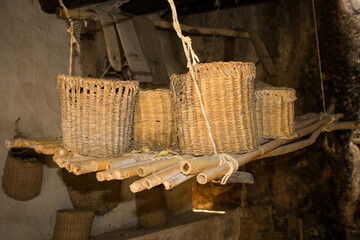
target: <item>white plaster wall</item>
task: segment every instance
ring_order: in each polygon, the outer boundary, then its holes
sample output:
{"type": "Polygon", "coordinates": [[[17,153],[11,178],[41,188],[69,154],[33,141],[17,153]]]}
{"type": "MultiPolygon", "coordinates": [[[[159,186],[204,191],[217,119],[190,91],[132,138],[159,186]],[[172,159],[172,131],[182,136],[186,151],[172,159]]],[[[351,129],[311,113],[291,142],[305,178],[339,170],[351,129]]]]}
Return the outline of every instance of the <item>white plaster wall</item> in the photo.
{"type": "MultiPolygon", "coordinates": [[[[21,117],[20,126],[21,132],[32,137],[40,137],[57,136],[61,135],[60,118],[60,109],[58,93],[56,86],[56,75],[68,73],[69,36],[66,30],[66,21],[57,19],[54,15],[48,15],[42,12],[37,0],[0,0],[0,135],[0,176],[3,176],[3,169],[7,154],[7,150],[4,146],[4,140],[14,137],[14,123],[17,118],[21,117]]],[[[44,165],[42,190],[39,196],[29,201],[17,201],[10,198],[0,188],[0,239],[51,239],[57,209],[73,208],[58,168],[49,168],[44,165]]],[[[91,234],[96,234],[122,227],[134,226],[137,222],[135,205],[131,194],[114,210],[102,217],[95,217],[91,234]]],[[[79,67],[74,66],[75,75],[79,73],[79,67]]]]}

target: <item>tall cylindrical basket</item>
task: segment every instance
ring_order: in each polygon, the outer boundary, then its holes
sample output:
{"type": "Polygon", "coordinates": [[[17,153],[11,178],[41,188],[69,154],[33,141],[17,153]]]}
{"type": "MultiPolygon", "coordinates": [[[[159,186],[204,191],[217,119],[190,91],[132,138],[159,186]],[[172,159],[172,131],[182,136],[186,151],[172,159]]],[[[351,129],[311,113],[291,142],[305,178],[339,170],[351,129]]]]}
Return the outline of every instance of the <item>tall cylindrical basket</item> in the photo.
{"type": "Polygon", "coordinates": [[[94,212],[89,210],[69,209],[58,210],[56,216],[56,221],[53,233],[52,240],[88,240],[90,234],[94,212]]]}
{"type": "Polygon", "coordinates": [[[74,77],[58,75],[58,86],[60,90],[61,114],[61,121],[64,147],[68,150],[77,152],[83,155],[103,157],[117,156],[127,152],[130,146],[133,122],[133,116],[135,104],[135,96],[138,91],[138,82],[134,81],[124,81],[74,77]]]}
{"type": "MultiPolygon", "coordinates": [[[[216,62],[210,63],[198,64],[194,66],[197,84],[198,83],[205,112],[211,127],[212,134],[219,153],[241,153],[255,150],[259,144],[255,112],[254,82],[255,74],[255,65],[252,63],[234,62],[216,62]]],[[[182,153],[190,153],[196,155],[211,155],[215,153],[209,136],[209,131],[204,118],[193,80],[189,73],[184,75],[173,75],[171,78],[171,87],[175,100],[175,107],[176,119],[178,130],[179,147],[182,153]]]]}

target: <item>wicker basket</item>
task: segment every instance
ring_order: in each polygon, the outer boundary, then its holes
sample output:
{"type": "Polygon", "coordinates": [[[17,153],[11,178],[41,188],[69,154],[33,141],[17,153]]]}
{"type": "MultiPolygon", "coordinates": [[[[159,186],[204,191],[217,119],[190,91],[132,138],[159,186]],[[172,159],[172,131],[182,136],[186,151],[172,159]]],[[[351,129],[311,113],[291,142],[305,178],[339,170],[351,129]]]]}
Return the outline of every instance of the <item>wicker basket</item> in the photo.
{"type": "Polygon", "coordinates": [[[294,102],[296,99],[295,90],[290,88],[282,88],[268,87],[255,91],[256,101],[256,113],[259,136],[264,138],[283,139],[288,139],[294,137],[295,133],[294,108],[294,102]]]}
{"type": "MultiPolygon", "coordinates": [[[[253,63],[231,62],[215,62],[195,65],[196,78],[201,92],[203,104],[210,124],[213,136],[218,152],[233,153],[241,153],[255,150],[259,144],[256,121],[255,110],[254,85],[253,81],[255,76],[255,66],[253,63]]],[[[212,144],[209,138],[209,133],[201,109],[199,100],[192,79],[189,73],[185,75],[173,75],[171,78],[171,87],[175,97],[175,104],[176,120],[178,128],[179,147],[182,153],[190,153],[196,155],[209,155],[214,153],[212,144]]]]}
{"type": "Polygon", "coordinates": [[[147,146],[152,150],[161,150],[169,148],[176,144],[177,139],[176,132],[176,127],[174,123],[175,119],[172,114],[172,110],[170,92],[168,89],[159,89],[155,90],[148,90],[139,92],[135,109],[134,122],[134,149],[140,149],[147,146]]]}
{"type": "Polygon", "coordinates": [[[68,209],[58,210],[56,216],[56,221],[53,233],[53,240],[88,240],[89,238],[92,222],[94,215],[93,211],[84,210],[68,209]]]}
{"type": "Polygon", "coordinates": [[[64,147],[68,150],[91,156],[102,157],[117,156],[128,151],[130,146],[135,102],[135,96],[138,90],[138,82],[134,81],[122,81],[72,77],[58,75],[58,84],[60,91],[60,95],[62,119],[62,130],[64,147]]]}
{"type": "Polygon", "coordinates": [[[39,195],[41,190],[43,168],[42,163],[38,162],[35,158],[20,157],[16,157],[11,153],[9,153],[5,164],[4,171],[2,179],[2,186],[5,193],[10,197],[16,200],[24,201],[32,199],[39,195]]]}
{"type": "Polygon", "coordinates": [[[141,227],[149,229],[153,228],[157,228],[167,225],[166,208],[166,203],[165,198],[163,194],[163,189],[160,187],[156,187],[149,190],[145,190],[137,193],[135,195],[136,204],[137,208],[137,213],[139,224],[141,227]]]}
{"type": "Polygon", "coordinates": [[[82,209],[95,211],[96,215],[102,215],[110,211],[114,208],[120,203],[121,199],[121,185],[122,181],[98,182],[96,178],[96,173],[90,173],[78,176],[77,176],[64,170],[62,171],[63,179],[66,184],[67,189],[74,208],[78,209],[82,209]]]}

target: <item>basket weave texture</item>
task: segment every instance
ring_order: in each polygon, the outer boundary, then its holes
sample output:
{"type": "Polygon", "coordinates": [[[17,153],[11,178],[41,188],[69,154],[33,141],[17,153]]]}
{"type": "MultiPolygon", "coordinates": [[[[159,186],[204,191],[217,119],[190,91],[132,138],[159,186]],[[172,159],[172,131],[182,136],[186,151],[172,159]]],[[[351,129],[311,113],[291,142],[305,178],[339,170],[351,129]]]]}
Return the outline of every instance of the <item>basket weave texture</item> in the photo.
{"type": "Polygon", "coordinates": [[[266,138],[281,139],[287,139],[291,138],[295,136],[294,103],[296,99],[296,94],[294,89],[288,88],[282,88],[269,87],[261,89],[255,91],[256,101],[256,113],[258,129],[260,137],[266,138]]]}
{"type": "Polygon", "coordinates": [[[84,210],[68,209],[64,209],[62,210],[58,210],[56,216],[56,221],[53,233],[53,240],[88,240],[89,238],[91,228],[94,215],[93,211],[84,210]]]}
{"type": "Polygon", "coordinates": [[[154,90],[139,91],[135,109],[134,122],[134,149],[140,149],[144,147],[148,147],[152,150],[160,150],[169,148],[176,144],[177,139],[176,130],[176,126],[174,122],[175,118],[173,117],[170,93],[169,89],[158,89],[154,90]]]}
{"type": "Polygon", "coordinates": [[[114,208],[120,203],[121,199],[121,187],[122,181],[98,182],[96,178],[96,173],[90,173],[78,176],[68,172],[64,168],[62,172],[63,179],[66,184],[67,189],[74,208],[78,209],[82,209],[95,211],[96,215],[102,215],[110,211],[114,208]]]}
{"type": "Polygon", "coordinates": [[[145,190],[137,193],[135,195],[136,204],[137,208],[137,214],[140,227],[151,229],[152,228],[156,228],[164,226],[167,224],[166,209],[166,203],[165,198],[163,194],[163,189],[160,187],[156,187],[149,190],[145,190]]]}
{"type": "Polygon", "coordinates": [[[138,82],[134,81],[121,81],[74,77],[58,75],[58,86],[60,90],[60,96],[62,120],[62,130],[64,146],[67,150],[77,152],[83,155],[103,157],[117,156],[127,152],[129,150],[131,138],[135,103],[135,96],[138,90],[138,82]]]}
{"type": "MultiPolygon", "coordinates": [[[[195,73],[201,94],[203,103],[217,149],[218,153],[241,153],[255,150],[259,144],[255,112],[254,82],[255,74],[255,66],[253,63],[231,62],[215,62],[211,63],[198,64],[194,66],[195,73]]],[[[201,111],[200,102],[197,95],[193,81],[189,73],[184,75],[173,75],[171,78],[171,88],[174,94],[176,119],[178,129],[179,147],[182,153],[190,153],[196,155],[210,155],[214,154],[213,147],[209,137],[209,132],[203,115],[201,111]]]]}
{"type": "Polygon", "coordinates": [[[41,190],[43,168],[42,163],[38,162],[35,158],[28,159],[24,158],[17,158],[11,153],[9,153],[5,164],[4,171],[2,179],[2,187],[5,193],[10,197],[16,200],[23,201],[32,199],[39,195],[41,190]]]}

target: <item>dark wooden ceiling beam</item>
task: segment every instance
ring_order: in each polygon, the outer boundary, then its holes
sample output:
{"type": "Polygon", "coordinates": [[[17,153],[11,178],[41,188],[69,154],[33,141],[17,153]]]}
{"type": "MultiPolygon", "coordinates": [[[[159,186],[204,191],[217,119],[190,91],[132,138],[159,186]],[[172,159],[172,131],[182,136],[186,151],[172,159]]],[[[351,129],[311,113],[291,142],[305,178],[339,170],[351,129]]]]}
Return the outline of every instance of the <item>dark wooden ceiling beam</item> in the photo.
{"type": "MultiPolygon", "coordinates": [[[[169,4],[166,0],[132,0],[120,7],[125,12],[131,13],[137,15],[144,14],[157,11],[159,10],[170,9],[169,4]]],[[[174,0],[177,9],[178,15],[186,15],[193,14],[215,10],[218,8],[214,4],[216,0],[174,0]]],[[[224,0],[220,0],[220,9],[240,6],[250,4],[254,4],[262,2],[277,1],[277,0],[224,0]]]]}
{"type": "MultiPolygon", "coordinates": [[[[101,2],[105,2],[109,0],[63,0],[64,5],[69,9],[71,9],[89,5],[101,2]]],[[[56,13],[56,8],[60,7],[59,2],[59,0],[38,0],[42,10],[47,13],[51,13],[49,14],[56,13]]]]}

